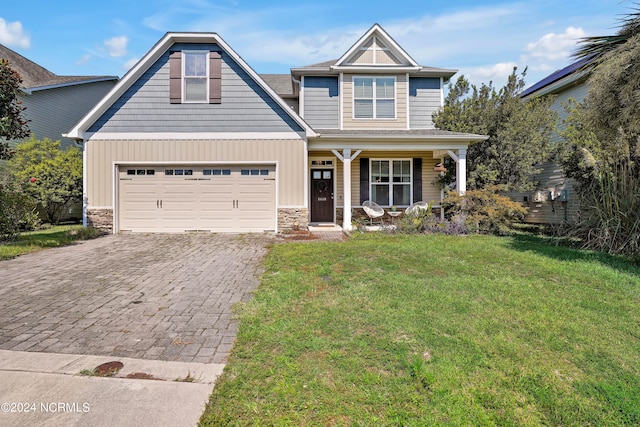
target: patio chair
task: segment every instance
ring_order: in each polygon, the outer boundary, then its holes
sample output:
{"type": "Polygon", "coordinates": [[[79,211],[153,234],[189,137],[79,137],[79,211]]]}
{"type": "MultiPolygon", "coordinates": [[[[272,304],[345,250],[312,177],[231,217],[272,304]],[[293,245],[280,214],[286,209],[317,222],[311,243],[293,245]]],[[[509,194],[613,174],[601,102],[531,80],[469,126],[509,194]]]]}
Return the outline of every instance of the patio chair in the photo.
{"type": "Polygon", "coordinates": [[[373,225],[373,219],[380,218],[380,224],[383,225],[382,218],[385,212],[378,204],[372,201],[368,200],[362,203],[363,209],[370,219],[370,225],[373,225]]]}
{"type": "Polygon", "coordinates": [[[429,206],[428,202],[420,201],[419,201],[412,204],[408,207],[407,207],[405,211],[405,215],[417,215],[421,214],[421,213],[429,210],[429,206]]]}

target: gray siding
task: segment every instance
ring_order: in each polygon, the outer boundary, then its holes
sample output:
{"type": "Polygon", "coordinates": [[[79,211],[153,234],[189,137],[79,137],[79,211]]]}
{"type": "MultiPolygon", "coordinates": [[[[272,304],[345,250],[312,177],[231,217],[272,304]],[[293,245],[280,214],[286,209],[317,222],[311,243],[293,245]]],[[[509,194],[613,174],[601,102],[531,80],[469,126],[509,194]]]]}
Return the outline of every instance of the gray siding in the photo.
{"type": "Polygon", "coordinates": [[[29,95],[23,94],[19,97],[26,109],[24,113],[25,118],[30,119],[29,128],[36,139],[48,138],[54,140],[60,140],[63,148],[74,144],[73,140],[62,137],[62,134],[67,132],[115,85],[116,81],[111,81],[88,83],[36,91],[29,95]]]}
{"type": "Polygon", "coordinates": [[[318,129],[335,129],[339,128],[339,89],[337,77],[304,77],[304,118],[311,127],[318,129]]]}
{"type": "Polygon", "coordinates": [[[442,91],[439,78],[425,78],[420,77],[409,79],[409,105],[410,129],[433,129],[434,127],[432,119],[432,115],[441,107],[442,97],[442,91]]]}
{"type": "Polygon", "coordinates": [[[536,190],[528,193],[509,193],[506,195],[529,209],[524,221],[528,223],[545,224],[559,224],[566,221],[572,223],[577,220],[579,212],[579,205],[577,202],[573,187],[573,180],[566,178],[562,168],[557,164],[550,161],[539,166],[541,172],[532,178],[537,184],[536,190]],[[551,189],[558,191],[567,190],[568,194],[567,203],[560,200],[551,200],[549,193],[551,189]],[[536,193],[540,191],[541,200],[536,200],[536,193]]]}
{"type": "MultiPolygon", "coordinates": [[[[89,132],[269,132],[301,132],[301,127],[229,56],[222,52],[222,104],[169,104],[169,50],[157,61],[90,127],[89,132]]],[[[170,50],[196,50],[221,51],[216,44],[175,44],[170,50]]]]}

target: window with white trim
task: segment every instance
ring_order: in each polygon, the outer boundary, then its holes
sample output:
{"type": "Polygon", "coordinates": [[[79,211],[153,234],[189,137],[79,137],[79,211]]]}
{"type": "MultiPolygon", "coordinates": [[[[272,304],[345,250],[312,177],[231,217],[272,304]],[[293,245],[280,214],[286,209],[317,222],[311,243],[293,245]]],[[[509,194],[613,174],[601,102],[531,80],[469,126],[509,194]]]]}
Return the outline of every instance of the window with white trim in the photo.
{"type": "Polygon", "coordinates": [[[190,102],[205,103],[209,101],[208,78],[208,52],[203,51],[197,52],[183,52],[184,56],[183,83],[183,102],[190,102]]]}
{"type": "Polygon", "coordinates": [[[372,159],[370,166],[370,190],[371,200],[382,206],[407,206],[411,204],[412,172],[412,161],[409,159],[396,159],[388,160],[372,159]]]}
{"type": "Polygon", "coordinates": [[[391,119],[395,118],[396,110],[395,105],[396,101],[395,88],[396,77],[353,77],[353,117],[357,119],[367,118],[384,119],[391,119]]]}

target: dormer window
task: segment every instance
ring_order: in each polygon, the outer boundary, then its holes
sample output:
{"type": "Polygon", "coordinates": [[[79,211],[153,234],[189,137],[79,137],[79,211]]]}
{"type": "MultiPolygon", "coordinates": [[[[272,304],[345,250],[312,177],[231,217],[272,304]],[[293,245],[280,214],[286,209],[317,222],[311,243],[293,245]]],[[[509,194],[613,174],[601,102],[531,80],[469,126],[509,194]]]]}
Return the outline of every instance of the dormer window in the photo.
{"type": "Polygon", "coordinates": [[[183,102],[199,102],[201,103],[208,102],[208,70],[207,61],[209,52],[205,51],[197,52],[184,52],[183,88],[183,102]]]}
{"type": "Polygon", "coordinates": [[[395,77],[353,77],[353,94],[354,104],[353,113],[355,119],[395,119],[395,104],[396,97],[395,92],[395,77]]]}
{"type": "Polygon", "coordinates": [[[171,51],[169,57],[169,96],[171,104],[192,103],[198,103],[221,104],[222,57],[220,52],[212,51],[171,51]]]}

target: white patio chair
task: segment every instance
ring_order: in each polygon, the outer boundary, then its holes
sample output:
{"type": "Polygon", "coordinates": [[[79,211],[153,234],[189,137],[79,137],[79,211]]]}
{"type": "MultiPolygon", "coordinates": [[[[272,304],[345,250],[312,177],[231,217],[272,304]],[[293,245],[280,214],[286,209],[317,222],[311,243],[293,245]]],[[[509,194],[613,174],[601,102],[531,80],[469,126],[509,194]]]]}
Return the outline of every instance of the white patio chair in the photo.
{"type": "Polygon", "coordinates": [[[408,207],[407,207],[405,211],[405,215],[418,215],[422,213],[423,212],[428,211],[429,207],[429,206],[428,202],[420,201],[419,201],[412,204],[408,207]]]}
{"type": "Polygon", "coordinates": [[[378,204],[372,201],[368,200],[362,203],[363,209],[370,219],[370,224],[373,225],[373,219],[379,218],[381,225],[383,225],[382,218],[385,212],[378,204]]]}

